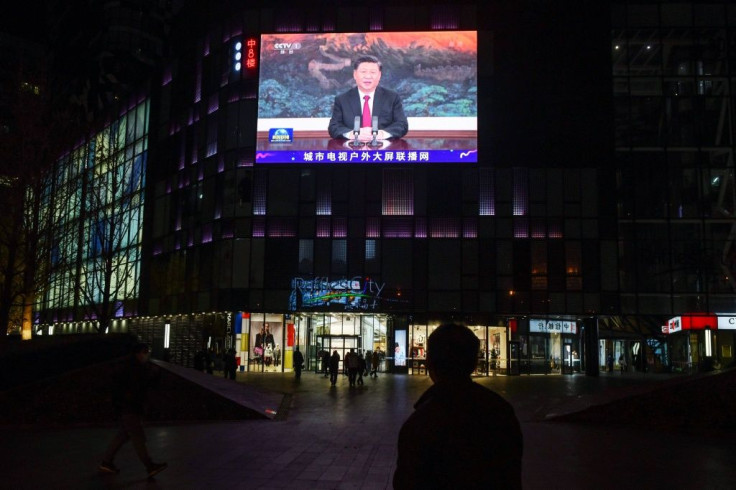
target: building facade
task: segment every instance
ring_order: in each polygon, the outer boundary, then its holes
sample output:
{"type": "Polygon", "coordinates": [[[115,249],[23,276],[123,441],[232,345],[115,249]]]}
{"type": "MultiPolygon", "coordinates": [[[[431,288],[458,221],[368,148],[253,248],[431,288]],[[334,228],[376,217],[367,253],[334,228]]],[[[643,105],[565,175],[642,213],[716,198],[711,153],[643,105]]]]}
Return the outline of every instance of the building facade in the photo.
{"type": "MultiPolygon", "coordinates": [[[[733,312],[733,290],[728,259],[733,225],[733,149],[729,62],[733,49],[734,10],[728,3],[683,7],[679,25],[669,25],[669,5],[645,5],[531,2],[522,5],[422,2],[361,8],[339,2],[321,2],[318,9],[224,6],[183,15],[171,41],[177,47],[150,84],[150,135],[140,247],[140,273],[135,313],[123,311],[112,327],[136,331],[176,362],[191,366],[196,350],[235,348],[243,371],[291,370],[291,354],[298,345],[307,353],[308,368],[317,370],[320,351],[380,351],[383,370],[425,375],[425,339],[440,322],[456,321],[469,325],[482,341],[477,374],[596,372],[611,359],[644,369],[669,369],[678,359],[661,327],[681,313],[733,312]],[[462,83],[476,83],[478,163],[284,164],[258,163],[259,67],[262,33],[381,33],[434,31],[477,31],[477,65],[418,67],[418,73],[471,73],[462,83]]],[[[717,343],[733,342],[718,332],[717,343]]]]}

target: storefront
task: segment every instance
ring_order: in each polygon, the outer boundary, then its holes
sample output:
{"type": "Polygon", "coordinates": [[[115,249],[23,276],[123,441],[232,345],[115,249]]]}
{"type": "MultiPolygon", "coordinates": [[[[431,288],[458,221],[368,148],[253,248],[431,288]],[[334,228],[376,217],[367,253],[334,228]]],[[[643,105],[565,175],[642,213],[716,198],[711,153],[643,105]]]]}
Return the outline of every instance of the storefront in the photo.
{"type": "Polygon", "coordinates": [[[391,356],[387,356],[389,332],[393,317],[385,314],[375,314],[334,312],[260,313],[238,312],[235,317],[235,335],[236,355],[241,371],[254,372],[289,372],[293,370],[293,353],[298,346],[304,357],[307,370],[319,371],[321,368],[320,355],[324,350],[330,353],[337,351],[341,359],[340,370],[346,353],[351,349],[366,355],[372,355],[372,351],[378,351],[380,359],[379,372],[388,370],[391,356]]]}
{"type": "Polygon", "coordinates": [[[521,351],[526,369],[525,374],[569,374],[581,372],[581,350],[577,322],[557,319],[553,320],[538,318],[531,318],[529,322],[528,338],[521,337],[522,342],[521,351]]]}
{"type": "Polygon", "coordinates": [[[733,362],[733,350],[736,327],[736,316],[732,314],[687,314],[669,319],[661,331],[669,336],[672,369],[677,372],[690,372],[717,369],[733,362]]]}
{"type": "MultiPolygon", "coordinates": [[[[478,361],[473,376],[485,376],[501,374],[507,374],[508,362],[508,326],[467,325],[478,337],[480,345],[478,353],[478,361]]],[[[410,346],[406,360],[407,372],[413,375],[427,375],[426,358],[426,343],[430,334],[439,326],[440,322],[424,324],[414,324],[409,326],[409,338],[408,342],[410,346]]],[[[402,342],[396,342],[400,350],[402,342]]],[[[397,366],[400,361],[397,356],[397,366]]]]}

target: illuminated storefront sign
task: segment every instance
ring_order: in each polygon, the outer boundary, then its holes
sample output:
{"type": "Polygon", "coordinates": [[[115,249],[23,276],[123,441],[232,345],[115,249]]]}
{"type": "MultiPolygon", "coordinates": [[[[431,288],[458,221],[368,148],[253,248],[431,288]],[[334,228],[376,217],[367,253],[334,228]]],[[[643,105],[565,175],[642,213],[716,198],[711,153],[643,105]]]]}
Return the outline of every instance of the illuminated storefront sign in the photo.
{"type": "Polygon", "coordinates": [[[529,329],[530,333],[554,333],[573,334],[577,334],[577,324],[573,321],[554,320],[536,319],[530,319],[530,327],[529,329]]]}
{"type": "Polygon", "coordinates": [[[381,294],[385,287],[385,283],[379,283],[371,279],[360,276],[356,276],[350,279],[344,278],[332,280],[328,277],[318,277],[310,279],[298,278],[292,279],[291,284],[292,289],[289,307],[292,311],[325,307],[335,307],[346,310],[372,310],[377,308],[380,302],[381,294]]]}
{"type": "MultiPolygon", "coordinates": [[[[671,318],[667,321],[667,325],[662,327],[662,332],[672,334],[684,330],[697,330],[721,328],[721,318],[726,319],[730,317],[716,317],[715,315],[701,314],[695,315],[684,315],[671,318]]],[[[736,329],[736,324],[729,328],[736,329]]],[[[733,317],[735,323],[736,323],[736,317],[733,317]]]]}
{"type": "Polygon", "coordinates": [[[718,316],[718,320],[717,327],[720,330],[736,330],[736,316],[718,316]]]}

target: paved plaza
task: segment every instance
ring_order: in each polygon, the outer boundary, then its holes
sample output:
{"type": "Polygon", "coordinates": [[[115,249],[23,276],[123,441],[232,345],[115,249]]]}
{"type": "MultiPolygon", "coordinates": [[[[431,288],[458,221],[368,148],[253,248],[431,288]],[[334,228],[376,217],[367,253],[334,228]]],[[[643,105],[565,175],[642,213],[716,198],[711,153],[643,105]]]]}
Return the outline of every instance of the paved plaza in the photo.
{"type": "MultiPolygon", "coordinates": [[[[170,467],[150,482],[129,444],[123,447],[116,461],[122,473],[112,476],[98,474],[96,467],[102,452],[114,432],[113,427],[31,428],[4,427],[0,429],[4,488],[107,488],[218,489],[222,488],[265,489],[390,489],[396,457],[397,434],[418,396],[432,383],[426,376],[382,375],[377,379],[365,378],[365,385],[349,389],[346,377],[333,388],[321,374],[306,372],[298,383],[291,374],[261,373],[238,373],[238,384],[283,395],[280,412],[275,419],[147,426],[148,447],[155,460],[167,461],[170,467]]],[[[722,437],[544,421],[548,415],[573,411],[672,381],[665,375],[614,374],[593,378],[582,376],[534,376],[481,378],[476,381],[500,393],[514,405],[524,433],[523,487],[530,489],[713,488],[732,488],[736,479],[734,435],[722,437]]],[[[206,384],[209,375],[195,373],[206,384]]]]}

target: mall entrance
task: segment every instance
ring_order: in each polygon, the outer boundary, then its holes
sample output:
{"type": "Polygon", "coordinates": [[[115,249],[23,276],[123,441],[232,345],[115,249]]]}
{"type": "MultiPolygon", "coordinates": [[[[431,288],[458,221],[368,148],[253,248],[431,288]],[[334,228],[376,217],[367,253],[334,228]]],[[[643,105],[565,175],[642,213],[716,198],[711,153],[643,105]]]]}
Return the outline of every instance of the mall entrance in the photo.
{"type": "Polygon", "coordinates": [[[346,313],[301,313],[296,315],[299,324],[306,330],[309,343],[307,362],[307,369],[316,372],[322,370],[320,354],[325,351],[331,355],[335,349],[340,357],[339,370],[343,369],[342,363],[346,353],[352,348],[364,355],[371,355],[376,350],[379,354],[380,363],[378,371],[385,371],[388,332],[391,327],[391,316],[380,314],[346,313]]]}

